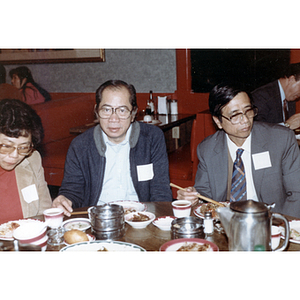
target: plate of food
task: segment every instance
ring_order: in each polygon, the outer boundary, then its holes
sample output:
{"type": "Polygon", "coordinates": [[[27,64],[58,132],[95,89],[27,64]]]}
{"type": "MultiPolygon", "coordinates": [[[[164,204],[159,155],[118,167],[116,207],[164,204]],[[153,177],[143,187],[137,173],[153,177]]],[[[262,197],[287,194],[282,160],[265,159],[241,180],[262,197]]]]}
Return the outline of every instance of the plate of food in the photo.
{"type": "Polygon", "coordinates": [[[142,212],[147,210],[147,208],[146,204],[136,201],[125,200],[122,200],[118,201],[108,202],[111,204],[115,204],[123,206],[125,215],[126,215],[133,212],[142,212]]]}
{"type": "MultiPolygon", "coordinates": [[[[72,245],[81,242],[86,241],[88,242],[95,241],[95,236],[90,234],[87,234],[83,232],[81,233],[85,235],[83,236],[78,236],[78,241],[76,240],[76,236],[75,238],[71,236],[67,236],[67,232],[64,235],[64,241],[65,245],[72,245]]],[[[74,230],[73,229],[69,231],[68,232],[69,233],[74,230]]],[[[77,230],[76,228],[75,230],[77,230]]]]}
{"type": "Polygon", "coordinates": [[[13,231],[23,224],[26,223],[39,222],[43,223],[42,222],[41,220],[31,219],[19,219],[21,220],[10,221],[6,223],[1,224],[0,227],[0,240],[7,240],[11,241],[14,240],[13,235],[13,231]]]}
{"type": "Polygon", "coordinates": [[[85,218],[75,218],[67,220],[62,223],[63,228],[67,231],[69,230],[76,229],[83,231],[84,231],[91,227],[91,224],[89,219],[85,218]]]}
{"type": "MultiPolygon", "coordinates": [[[[289,241],[293,243],[300,244],[300,221],[294,220],[293,220],[289,222],[290,228],[290,237],[289,241]]],[[[280,226],[281,234],[281,238],[284,239],[285,230],[284,227],[280,226]]]]}
{"type": "Polygon", "coordinates": [[[209,241],[203,239],[193,238],[183,238],[179,239],[175,239],[167,242],[161,246],[159,250],[162,251],[166,251],[185,252],[196,252],[219,251],[219,249],[216,244],[213,243],[209,241]]]}
{"type": "Polygon", "coordinates": [[[67,246],[61,249],[60,252],[71,251],[90,251],[95,252],[126,251],[135,251],[143,252],[147,251],[143,248],[137,245],[125,242],[117,241],[110,241],[102,240],[104,241],[97,240],[95,241],[87,242],[83,242],[67,246]]]}
{"type": "MultiPolygon", "coordinates": [[[[203,203],[199,205],[193,211],[196,216],[201,218],[204,219],[205,212],[210,211],[212,212],[212,215],[213,219],[219,219],[218,215],[216,211],[216,209],[221,206],[216,205],[218,204],[208,203],[203,203]]],[[[219,202],[227,206],[231,205],[230,204],[230,202],[219,202]]]]}

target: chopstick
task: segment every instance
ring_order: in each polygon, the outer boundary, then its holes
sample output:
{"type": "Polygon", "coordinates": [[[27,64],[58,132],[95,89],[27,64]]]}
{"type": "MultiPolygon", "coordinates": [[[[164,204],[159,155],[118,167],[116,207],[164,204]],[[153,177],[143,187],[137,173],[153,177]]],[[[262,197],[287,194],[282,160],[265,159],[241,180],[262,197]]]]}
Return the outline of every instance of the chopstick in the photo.
{"type": "Polygon", "coordinates": [[[75,215],[86,214],[89,212],[85,211],[75,211],[77,212],[72,212],[71,215],[75,215]]]}
{"type": "MultiPolygon", "coordinates": [[[[222,207],[226,206],[224,204],[211,199],[207,197],[203,196],[198,193],[197,196],[200,199],[202,199],[208,202],[210,202],[219,206],[224,206],[222,207]]],[[[170,186],[178,189],[181,190],[185,191],[186,189],[172,183],[170,183],[170,186]]]]}

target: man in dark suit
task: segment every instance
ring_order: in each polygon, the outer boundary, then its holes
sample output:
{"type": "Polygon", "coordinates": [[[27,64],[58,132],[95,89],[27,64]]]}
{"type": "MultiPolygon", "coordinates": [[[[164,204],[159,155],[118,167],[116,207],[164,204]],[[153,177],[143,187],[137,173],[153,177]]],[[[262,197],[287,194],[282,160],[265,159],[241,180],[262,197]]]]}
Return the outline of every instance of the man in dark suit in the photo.
{"type": "Polygon", "coordinates": [[[209,107],[214,121],[219,129],[216,133],[208,137],[199,144],[197,150],[199,161],[194,187],[190,187],[183,191],[178,191],[178,199],[185,199],[195,202],[197,192],[204,196],[211,198],[217,201],[236,200],[234,193],[234,167],[238,152],[242,151],[241,158],[243,166],[239,171],[244,177],[243,195],[244,199],[251,199],[269,204],[276,203],[274,211],[300,218],[300,151],[293,132],[283,126],[253,120],[257,112],[248,94],[241,89],[232,85],[220,84],[213,88],[209,97],[209,107]]]}
{"type": "Polygon", "coordinates": [[[277,80],[258,88],[252,92],[253,101],[255,106],[258,107],[258,114],[254,120],[263,121],[271,123],[281,123],[290,128],[291,129],[295,129],[300,127],[300,114],[295,114],[296,110],[296,101],[300,99],[300,62],[295,64],[290,64],[288,68],[284,72],[283,76],[277,80]],[[284,108],[284,100],[286,100],[287,109],[284,108]]]}

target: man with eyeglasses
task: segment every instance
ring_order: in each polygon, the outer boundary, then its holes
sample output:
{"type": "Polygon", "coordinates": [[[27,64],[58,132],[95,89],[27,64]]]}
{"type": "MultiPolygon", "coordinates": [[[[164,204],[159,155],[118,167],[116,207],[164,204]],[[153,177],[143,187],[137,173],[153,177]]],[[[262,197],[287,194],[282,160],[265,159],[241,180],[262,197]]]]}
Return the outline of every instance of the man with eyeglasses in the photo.
{"type": "Polygon", "coordinates": [[[199,162],[194,187],[189,187],[184,191],[178,191],[178,199],[186,199],[194,202],[197,198],[197,192],[204,196],[211,198],[217,201],[233,201],[250,200],[261,201],[268,204],[275,203],[274,211],[300,218],[300,154],[298,145],[293,132],[285,127],[275,124],[253,121],[257,113],[257,108],[253,106],[251,97],[240,87],[230,84],[219,84],[212,89],[209,98],[209,106],[212,117],[219,130],[215,134],[208,137],[198,145],[197,151],[199,162]]]}
{"type": "Polygon", "coordinates": [[[172,201],[172,195],[170,187],[168,160],[164,135],[161,129],[155,126],[135,121],[135,117],[138,109],[136,99],[136,92],[134,86],[119,80],[108,80],[97,89],[95,110],[99,123],[96,127],[89,130],[74,139],[69,148],[65,164],[64,177],[58,196],[53,202],[53,207],[62,207],[66,215],[70,215],[73,208],[97,205],[118,200],[128,200],[145,202],[152,201],[172,201]]]}

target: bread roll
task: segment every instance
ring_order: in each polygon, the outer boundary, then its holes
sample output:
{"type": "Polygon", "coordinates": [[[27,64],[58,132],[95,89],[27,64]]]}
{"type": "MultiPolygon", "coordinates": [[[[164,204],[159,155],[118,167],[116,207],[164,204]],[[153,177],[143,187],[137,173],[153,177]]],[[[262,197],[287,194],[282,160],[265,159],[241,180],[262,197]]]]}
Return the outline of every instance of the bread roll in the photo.
{"type": "Polygon", "coordinates": [[[66,232],[65,232],[64,236],[65,242],[69,244],[73,244],[75,243],[87,241],[89,240],[87,234],[84,232],[80,230],[76,229],[73,229],[66,232]]]}

